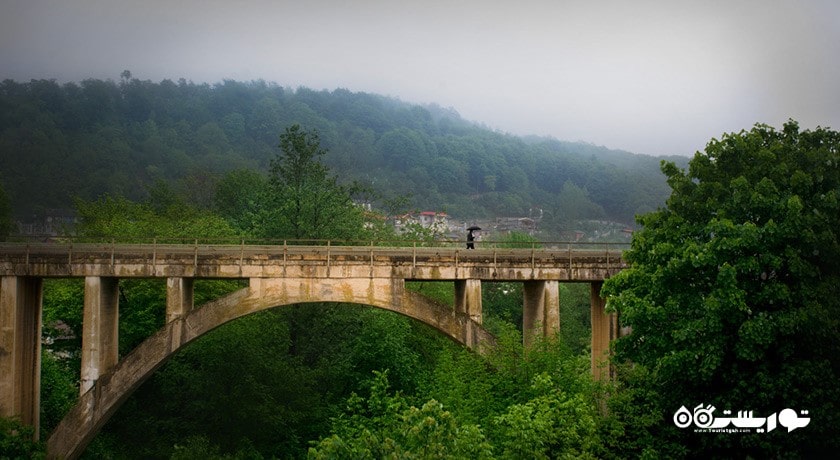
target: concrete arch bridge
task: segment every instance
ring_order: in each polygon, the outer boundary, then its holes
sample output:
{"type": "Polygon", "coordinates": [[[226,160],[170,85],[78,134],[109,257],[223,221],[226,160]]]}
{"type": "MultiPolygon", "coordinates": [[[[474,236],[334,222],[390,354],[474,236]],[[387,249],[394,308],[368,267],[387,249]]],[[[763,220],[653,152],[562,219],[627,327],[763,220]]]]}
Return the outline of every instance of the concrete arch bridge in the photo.
{"type": "Polygon", "coordinates": [[[616,317],[606,314],[599,294],[602,281],[626,267],[618,244],[580,246],[568,243],[523,249],[481,248],[475,250],[447,247],[403,247],[312,245],[134,244],[70,243],[0,243],[0,416],[15,416],[38,429],[39,415],[42,284],[45,278],[79,277],[85,279],[80,399],[46,441],[50,458],[76,458],[127,397],[167,359],[190,341],[233,319],[272,307],[313,302],[336,302],[362,304],[397,312],[428,324],[454,340],[480,352],[494,341],[482,325],[481,282],[514,281],[523,282],[523,328],[526,345],[539,336],[552,337],[559,329],[559,282],[589,282],[591,286],[592,336],[592,370],[596,378],[608,378],[608,370],[603,366],[610,340],[618,335],[616,317]],[[166,324],[121,360],[118,355],[119,280],[129,278],[166,278],[166,324]],[[196,279],[247,279],[247,287],[195,309],[193,302],[193,284],[196,279]],[[455,309],[441,306],[405,288],[407,281],[454,282],[455,309]]]}

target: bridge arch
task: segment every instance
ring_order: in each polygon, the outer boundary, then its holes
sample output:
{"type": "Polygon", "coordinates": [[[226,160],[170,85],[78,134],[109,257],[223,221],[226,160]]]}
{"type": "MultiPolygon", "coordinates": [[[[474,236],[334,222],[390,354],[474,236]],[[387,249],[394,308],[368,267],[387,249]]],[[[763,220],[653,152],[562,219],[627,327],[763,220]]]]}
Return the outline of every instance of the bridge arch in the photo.
{"type": "MultiPolygon", "coordinates": [[[[360,304],[391,311],[410,317],[433,327],[454,341],[479,351],[492,344],[495,339],[481,325],[466,313],[442,306],[417,293],[405,289],[403,280],[345,279],[328,282],[303,278],[251,278],[249,286],[193,309],[188,306],[179,313],[170,309],[171,299],[167,299],[167,323],[96,380],[53,431],[47,442],[47,451],[51,458],[76,458],[82,454],[87,445],[128,397],[175,353],[189,343],[216,328],[238,318],[268,309],[304,303],[347,303],[360,304]]],[[[192,292],[181,293],[191,300],[192,292]]]]}

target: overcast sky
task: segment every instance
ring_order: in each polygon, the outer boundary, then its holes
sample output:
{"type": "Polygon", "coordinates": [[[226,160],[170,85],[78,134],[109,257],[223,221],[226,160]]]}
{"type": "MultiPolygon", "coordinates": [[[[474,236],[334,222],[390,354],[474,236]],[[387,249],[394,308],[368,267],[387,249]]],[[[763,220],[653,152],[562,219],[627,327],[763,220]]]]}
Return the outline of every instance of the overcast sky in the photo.
{"type": "Polygon", "coordinates": [[[840,126],[840,0],[555,0],[411,1],[389,0],[139,0],[130,2],[99,0],[0,0],[0,77],[23,81],[45,78],[63,82],[94,78],[117,80],[124,69],[143,80],[184,79],[214,84],[226,79],[245,81],[261,79],[284,86],[332,90],[338,88],[389,95],[411,103],[436,103],[456,110],[465,118],[508,133],[545,135],[653,155],[691,155],[724,132],[741,131],[760,121],[778,127],[792,117],[804,128],[840,126]]]}

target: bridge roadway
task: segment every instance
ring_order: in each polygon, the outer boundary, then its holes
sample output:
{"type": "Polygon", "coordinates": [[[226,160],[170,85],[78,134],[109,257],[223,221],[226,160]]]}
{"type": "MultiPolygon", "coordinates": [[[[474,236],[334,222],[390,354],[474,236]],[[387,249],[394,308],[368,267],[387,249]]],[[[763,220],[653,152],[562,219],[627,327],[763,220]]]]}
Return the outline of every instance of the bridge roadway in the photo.
{"type": "Polygon", "coordinates": [[[85,446],[131,393],[175,352],[193,340],[220,325],[250,313],[296,303],[323,302],[359,303],[396,312],[427,323],[452,339],[478,351],[492,345],[493,339],[482,327],[481,282],[514,281],[523,282],[523,334],[526,345],[540,337],[551,339],[559,329],[559,282],[589,282],[591,287],[592,341],[592,372],[596,378],[609,378],[609,369],[605,364],[610,342],[618,333],[616,316],[605,313],[605,301],[599,296],[602,281],[626,267],[618,244],[586,245],[565,244],[515,249],[483,246],[471,251],[461,247],[404,247],[325,245],[145,244],[80,243],[81,242],[0,243],[0,416],[15,416],[38,430],[39,418],[42,289],[44,279],[78,277],[85,279],[80,394],[79,401],[49,436],[47,448],[49,458],[76,458],[84,452],[85,446]],[[166,325],[125,356],[118,357],[119,280],[127,278],[166,278],[166,325]],[[193,280],[214,278],[247,279],[248,287],[197,307],[193,305],[193,280]],[[406,288],[406,281],[441,281],[454,283],[454,308],[436,304],[406,288]]]}
{"type": "Polygon", "coordinates": [[[618,244],[576,244],[570,243],[544,248],[480,248],[473,250],[451,247],[383,247],[379,246],[293,245],[133,244],[63,243],[0,243],[0,276],[70,277],[90,276],[219,278],[290,277],[317,278],[379,278],[419,280],[443,280],[476,279],[491,281],[522,281],[530,279],[568,281],[602,281],[626,267],[621,255],[623,246],[618,244]]]}

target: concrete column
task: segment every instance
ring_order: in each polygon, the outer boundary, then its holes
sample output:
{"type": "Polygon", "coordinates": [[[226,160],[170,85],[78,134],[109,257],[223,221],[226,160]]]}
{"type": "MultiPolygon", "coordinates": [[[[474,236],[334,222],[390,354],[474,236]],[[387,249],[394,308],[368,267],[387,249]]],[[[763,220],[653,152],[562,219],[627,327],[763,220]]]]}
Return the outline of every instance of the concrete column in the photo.
{"type": "MultiPolygon", "coordinates": [[[[482,324],[482,306],[481,283],[479,279],[455,280],[455,306],[456,312],[468,315],[475,323],[482,324]]],[[[471,321],[463,325],[465,329],[463,335],[466,339],[466,346],[474,350],[479,342],[478,332],[471,321]]]]}
{"type": "Polygon", "coordinates": [[[455,280],[455,301],[456,311],[469,315],[472,320],[479,324],[482,324],[482,307],[481,280],[477,279],[468,279],[464,280],[455,280]]]}
{"type": "Polygon", "coordinates": [[[182,318],[192,310],[194,306],[193,278],[168,277],[167,282],[166,313],[166,323],[170,322],[174,320],[182,318]]]}
{"type": "Polygon", "coordinates": [[[118,303],[119,297],[118,278],[89,276],[85,280],[85,290],[82,347],[81,352],[81,371],[80,394],[86,393],[100,376],[110,370],[118,361],[118,303]]]}
{"type": "Polygon", "coordinates": [[[185,335],[183,319],[194,307],[194,299],[193,278],[169,277],[167,281],[166,312],[166,323],[179,322],[173,326],[169,337],[170,343],[170,350],[175,350],[179,348],[183,345],[185,335]]]}
{"type": "Polygon", "coordinates": [[[37,440],[39,431],[40,389],[42,282],[41,278],[3,276],[0,282],[0,417],[20,417],[22,423],[34,427],[37,440]]]}
{"type": "Polygon", "coordinates": [[[600,292],[603,282],[592,282],[590,299],[591,301],[591,322],[592,326],[591,345],[591,366],[593,375],[596,380],[605,380],[612,377],[612,370],[609,364],[609,356],[610,342],[618,337],[617,315],[613,314],[606,314],[605,309],[606,303],[605,299],[600,296],[600,292]]]}
{"type": "Polygon", "coordinates": [[[544,339],[550,339],[556,336],[560,326],[559,309],[559,281],[525,281],[523,285],[523,340],[526,347],[532,345],[538,336],[544,339]]]}

